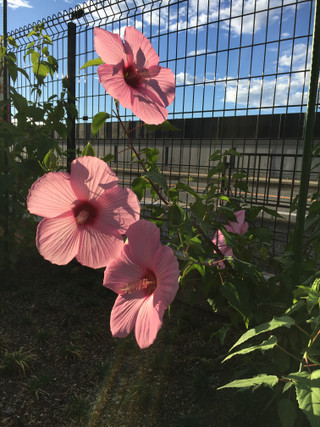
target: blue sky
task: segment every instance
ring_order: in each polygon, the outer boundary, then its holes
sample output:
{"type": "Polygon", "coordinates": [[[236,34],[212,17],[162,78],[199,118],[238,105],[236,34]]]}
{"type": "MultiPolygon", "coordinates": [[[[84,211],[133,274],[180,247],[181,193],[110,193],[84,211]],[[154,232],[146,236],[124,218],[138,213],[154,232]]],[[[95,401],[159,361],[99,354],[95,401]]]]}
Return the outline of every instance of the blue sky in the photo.
{"type": "MultiPolygon", "coordinates": [[[[312,20],[312,2],[297,0],[231,0],[190,0],[171,5],[167,0],[161,0],[162,8],[147,12],[121,21],[109,19],[112,13],[120,12],[125,4],[123,0],[119,0],[112,10],[107,7],[99,11],[99,22],[102,28],[122,34],[126,25],[133,25],[149,37],[160,57],[161,64],[170,67],[176,75],[176,99],[174,104],[169,107],[169,112],[177,118],[182,111],[187,116],[193,115],[197,117],[226,114],[256,114],[260,106],[263,113],[300,111],[302,101],[305,105],[307,98],[308,76],[305,72],[310,63],[311,39],[309,35],[309,24],[312,20]],[[267,12],[268,5],[273,9],[267,12]]],[[[8,0],[8,30],[14,29],[74,6],[79,3],[73,0],[8,0]]],[[[84,99],[90,95],[100,96],[98,102],[86,105],[82,101],[80,115],[93,115],[103,109],[107,111],[111,108],[111,99],[100,101],[104,95],[104,89],[100,86],[94,68],[79,71],[77,85],[78,97],[84,99]]],[[[77,68],[96,55],[93,49],[92,26],[88,25],[87,39],[81,30],[78,46],[77,68]],[[89,54],[81,50],[84,45],[88,46],[89,54]]],[[[98,19],[91,0],[85,2],[91,10],[91,18],[98,19]]],[[[58,79],[66,74],[65,62],[60,69],[58,79]]],[[[141,0],[134,0],[137,5],[141,0]]]]}
{"type": "MultiPolygon", "coordinates": [[[[68,9],[75,6],[80,1],[72,0],[7,0],[8,4],[8,31],[15,30],[15,29],[32,23],[57,13],[64,9],[68,9]]],[[[2,31],[2,12],[1,14],[1,33],[2,31]]]]}

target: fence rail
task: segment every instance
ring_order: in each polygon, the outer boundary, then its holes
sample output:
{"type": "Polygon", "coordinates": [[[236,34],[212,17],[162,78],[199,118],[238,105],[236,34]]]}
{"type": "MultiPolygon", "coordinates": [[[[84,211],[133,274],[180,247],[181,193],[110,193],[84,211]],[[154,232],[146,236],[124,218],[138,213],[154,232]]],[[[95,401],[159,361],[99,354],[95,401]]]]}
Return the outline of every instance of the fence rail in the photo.
{"type": "MultiPolygon", "coordinates": [[[[85,62],[96,57],[93,44],[93,28],[97,26],[123,35],[125,26],[132,25],[144,33],[159,54],[161,65],[171,68],[176,77],[176,99],[169,109],[168,119],[179,128],[180,132],[157,132],[152,134],[142,127],[133,134],[136,147],[155,146],[160,150],[160,165],[168,176],[169,185],[178,180],[187,180],[198,190],[203,187],[203,179],[209,168],[209,155],[216,149],[236,148],[242,155],[239,159],[228,158],[228,171],[244,170],[248,175],[247,181],[250,192],[246,194],[248,203],[266,204],[286,214],[287,228],[274,219],[273,226],[280,240],[285,240],[293,218],[288,209],[297,192],[297,185],[300,180],[303,125],[307,99],[314,6],[313,0],[288,1],[278,0],[191,0],[163,1],[126,0],[122,1],[90,1],[43,20],[46,31],[53,40],[53,54],[59,61],[59,72],[48,82],[43,96],[47,97],[61,90],[63,77],[70,73],[71,61],[75,68],[74,83],[79,115],[75,129],[75,146],[81,150],[90,139],[100,157],[110,153],[114,155],[113,165],[124,185],[128,185],[139,170],[131,162],[124,137],[113,117],[93,139],[89,128],[92,118],[99,110],[112,114],[114,102],[99,84],[95,68],[80,69],[85,62]],[[70,22],[75,30],[73,55],[70,46],[70,22]]],[[[21,65],[26,46],[30,41],[27,37],[33,24],[10,32],[19,44],[18,57],[21,65]]],[[[20,76],[15,87],[28,97],[29,87],[24,77],[20,76]]],[[[130,112],[120,107],[120,113],[125,122],[137,120],[130,112]]],[[[318,188],[318,169],[312,170],[312,189],[318,188]]],[[[320,136],[319,114],[317,114],[315,138],[320,136]]],[[[27,72],[32,65],[23,64],[27,72]]]]}

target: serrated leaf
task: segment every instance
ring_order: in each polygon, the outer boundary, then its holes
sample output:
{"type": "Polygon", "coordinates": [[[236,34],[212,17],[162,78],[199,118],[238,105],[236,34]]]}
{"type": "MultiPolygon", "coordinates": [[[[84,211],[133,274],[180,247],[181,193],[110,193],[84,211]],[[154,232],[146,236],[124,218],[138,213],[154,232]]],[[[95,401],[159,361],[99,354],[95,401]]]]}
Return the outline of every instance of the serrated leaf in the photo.
{"type": "Polygon", "coordinates": [[[96,135],[99,130],[110,116],[108,113],[104,112],[98,112],[93,118],[91,126],[91,131],[93,136],[96,135]]]}
{"type": "Polygon", "coordinates": [[[88,142],[81,155],[84,156],[91,156],[95,157],[95,151],[91,144],[89,143],[91,142],[88,142]]]}
{"type": "Polygon", "coordinates": [[[158,125],[146,124],[145,125],[145,126],[149,131],[154,132],[158,130],[173,131],[177,131],[181,130],[170,123],[170,122],[166,120],[162,123],[158,125]]]}
{"type": "Polygon", "coordinates": [[[145,176],[151,181],[156,184],[160,187],[164,188],[164,189],[168,190],[168,188],[166,178],[163,174],[157,171],[153,171],[153,170],[145,173],[144,176],[145,176]]]}
{"type": "Polygon", "coordinates": [[[239,388],[258,387],[262,385],[267,386],[271,388],[275,386],[278,382],[278,377],[274,375],[271,375],[261,374],[257,376],[252,378],[242,379],[233,381],[223,386],[218,388],[218,390],[220,390],[224,388],[239,388]]]}
{"type": "Polygon", "coordinates": [[[81,70],[86,68],[90,66],[95,66],[99,65],[104,64],[104,63],[100,57],[93,59],[86,62],[80,69],[81,70]]]}
{"type": "Polygon", "coordinates": [[[318,427],[320,424],[320,368],[310,373],[305,371],[293,373],[286,376],[285,378],[293,381],[296,389],[296,394],[299,407],[303,411],[306,416],[312,427],[318,427]]]}
{"type": "Polygon", "coordinates": [[[237,346],[252,338],[253,337],[265,332],[273,330],[283,326],[289,328],[295,324],[295,320],[288,316],[283,316],[281,317],[275,317],[269,322],[264,323],[256,327],[249,330],[244,334],[243,334],[237,342],[231,347],[230,351],[237,346]]]}
{"type": "Polygon", "coordinates": [[[243,349],[228,355],[222,362],[222,363],[228,360],[234,356],[237,355],[241,355],[253,352],[254,351],[259,350],[263,352],[270,349],[274,348],[277,343],[277,339],[275,336],[271,335],[268,339],[259,344],[249,347],[247,347],[243,349]]]}

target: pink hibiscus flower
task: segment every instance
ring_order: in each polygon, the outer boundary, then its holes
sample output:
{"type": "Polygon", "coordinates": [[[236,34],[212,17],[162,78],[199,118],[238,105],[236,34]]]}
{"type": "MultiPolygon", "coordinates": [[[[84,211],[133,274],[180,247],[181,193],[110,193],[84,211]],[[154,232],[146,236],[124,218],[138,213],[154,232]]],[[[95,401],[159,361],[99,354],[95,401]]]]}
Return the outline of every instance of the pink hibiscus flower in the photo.
{"type": "Polygon", "coordinates": [[[159,124],[166,120],[168,113],[166,107],[172,103],[175,95],[175,80],[173,72],[169,69],[159,66],[159,58],[148,39],[136,29],[132,27],[126,27],[124,37],[124,44],[119,35],[99,28],[94,28],[94,40],[95,50],[105,64],[99,65],[98,70],[99,80],[109,95],[118,100],[123,107],[131,109],[134,114],[143,121],[149,124],[159,124]]]}
{"type": "Polygon", "coordinates": [[[120,257],[106,268],[104,276],[104,285],[119,294],[112,309],[110,323],[112,335],[116,337],[126,337],[134,328],[137,342],[140,348],[146,348],[153,343],[162,324],[163,316],[165,311],[174,298],[178,289],[179,264],[171,248],[161,245],[160,238],[160,232],[156,225],[147,221],[141,220],[131,225],[127,232],[128,243],[124,245],[120,257]]]}
{"type": "Polygon", "coordinates": [[[122,235],[132,223],[138,220],[140,215],[140,206],[136,195],[129,189],[124,189],[117,186],[118,178],[105,162],[97,158],[89,156],[78,158],[71,163],[71,174],[63,172],[50,172],[41,177],[32,186],[27,197],[27,206],[30,213],[35,214],[44,218],[38,225],[36,237],[36,244],[39,251],[42,256],[53,263],[60,265],[68,264],[74,257],[82,264],[94,268],[104,267],[114,260],[120,253],[124,243],[122,235]]]}
{"type": "MultiPolygon", "coordinates": [[[[228,221],[229,225],[224,225],[227,232],[239,234],[245,234],[248,229],[248,224],[245,220],[245,210],[242,210],[235,213],[235,218],[236,216],[237,221],[228,221]]],[[[212,241],[216,244],[224,256],[233,257],[234,255],[231,247],[227,246],[224,236],[221,230],[218,230],[215,234],[212,241]]],[[[221,261],[217,264],[223,269],[226,267],[223,261],[221,261]]]]}

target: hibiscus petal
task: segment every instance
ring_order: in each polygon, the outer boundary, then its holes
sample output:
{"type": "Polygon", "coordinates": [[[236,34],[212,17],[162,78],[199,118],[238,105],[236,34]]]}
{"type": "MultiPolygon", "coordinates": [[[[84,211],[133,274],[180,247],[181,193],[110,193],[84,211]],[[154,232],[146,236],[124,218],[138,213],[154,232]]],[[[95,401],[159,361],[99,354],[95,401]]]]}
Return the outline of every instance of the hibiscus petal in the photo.
{"type": "Polygon", "coordinates": [[[108,94],[119,101],[124,108],[128,108],[132,109],[132,107],[134,96],[134,92],[132,88],[125,82],[123,74],[123,68],[110,65],[103,64],[98,67],[99,80],[102,85],[108,94]]]}
{"type": "Polygon", "coordinates": [[[238,234],[244,234],[247,230],[247,228],[249,227],[243,226],[248,223],[245,223],[245,210],[242,210],[235,213],[235,214],[237,221],[238,222],[231,221],[230,220],[228,225],[226,225],[226,229],[228,232],[232,232],[238,234]],[[244,228],[245,231],[243,231],[244,228]]]}
{"type": "Polygon", "coordinates": [[[118,258],[105,269],[104,276],[103,285],[108,288],[119,294],[123,294],[129,284],[139,281],[145,272],[142,268],[127,257],[126,253],[122,251],[118,258]]]}
{"type": "Polygon", "coordinates": [[[160,229],[154,224],[145,220],[139,220],[130,226],[126,233],[129,241],[129,244],[125,246],[124,250],[129,258],[134,262],[146,270],[153,269],[155,255],[158,249],[162,247],[160,240],[160,229]]]}
{"type": "Polygon", "coordinates": [[[61,215],[68,211],[71,211],[74,204],[77,199],[72,189],[70,181],[70,176],[68,173],[60,172],[51,172],[44,175],[34,182],[34,183],[29,191],[27,199],[27,206],[30,213],[49,218],[53,218],[61,215]]]}
{"type": "Polygon", "coordinates": [[[96,222],[93,226],[85,226],[81,231],[81,240],[78,253],[76,257],[81,264],[92,268],[100,268],[105,267],[115,260],[119,255],[124,244],[122,236],[114,229],[108,225],[104,224],[98,228],[96,222]]]}
{"type": "Polygon", "coordinates": [[[121,37],[117,34],[115,34],[100,28],[94,28],[94,44],[95,50],[101,59],[107,64],[117,64],[126,59],[126,54],[124,50],[124,46],[121,37]]]}
{"type": "Polygon", "coordinates": [[[72,161],[71,168],[71,185],[75,193],[79,200],[95,200],[101,196],[105,191],[117,185],[118,179],[116,175],[106,163],[100,159],[90,156],[83,156],[72,161]]]}
{"type": "Polygon", "coordinates": [[[79,249],[80,235],[72,212],[55,218],[45,218],[38,225],[36,237],[36,244],[39,251],[42,256],[49,261],[55,264],[64,265],[70,262],[76,255],[79,249]]]}
{"type": "Polygon", "coordinates": [[[140,32],[130,25],[129,27],[126,27],[124,36],[125,42],[125,47],[126,51],[129,50],[129,55],[132,55],[136,66],[139,69],[145,69],[151,67],[149,66],[158,65],[159,61],[159,57],[148,39],[140,32]]]}
{"type": "Polygon", "coordinates": [[[157,101],[160,105],[162,103],[166,107],[172,103],[174,99],[175,95],[175,78],[174,74],[171,69],[158,66],[154,66],[148,69],[148,73],[150,78],[145,80],[144,84],[148,89],[153,91],[155,97],[159,100],[157,101]]]}
{"type": "Polygon", "coordinates": [[[155,96],[154,92],[145,87],[137,89],[132,90],[133,94],[132,106],[130,108],[135,115],[144,122],[148,124],[152,124],[157,125],[162,123],[166,120],[168,115],[168,111],[162,103],[158,103],[160,98],[155,96]]]}
{"type": "Polygon", "coordinates": [[[116,300],[112,309],[110,319],[110,326],[112,335],[116,337],[122,338],[127,336],[131,332],[134,327],[137,317],[139,311],[144,301],[142,291],[133,295],[127,294],[123,296],[119,295],[116,300]]]}
{"type": "Polygon", "coordinates": [[[138,199],[134,192],[130,189],[124,189],[120,187],[115,187],[109,190],[108,190],[97,200],[97,204],[99,207],[99,220],[107,223],[118,230],[123,235],[131,224],[139,220],[140,214],[140,204],[138,199]]]}
{"type": "Polygon", "coordinates": [[[224,236],[221,230],[218,230],[214,235],[212,242],[219,247],[220,250],[223,251],[221,250],[225,247],[227,247],[224,236]]]}
{"type": "Polygon", "coordinates": [[[179,264],[177,258],[176,258],[172,249],[168,247],[163,246],[159,248],[154,257],[154,261],[153,272],[155,273],[157,281],[157,285],[156,289],[154,293],[155,298],[163,303],[166,308],[173,300],[178,290],[179,264]]]}
{"type": "Polygon", "coordinates": [[[248,222],[244,222],[244,223],[241,228],[241,234],[245,234],[248,230],[249,226],[248,222]]]}
{"type": "Polygon", "coordinates": [[[235,215],[238,223],[242,225],[243,223],[244,225],[245,217],[245,210],[241,210],[237,212],[236,211],[235,215]]]}
{"type": "Polygon", "coordinates": [[[152,294],[151,296],[145,299],[142,304],[137,316],[135,327],[135,334],[137,342],[140,348],[147,348],[156,340],[157,334],[160,329],[162,325],[163,316],[165,309],[162,303],[157,304],[156,305],[152,294]]]}

